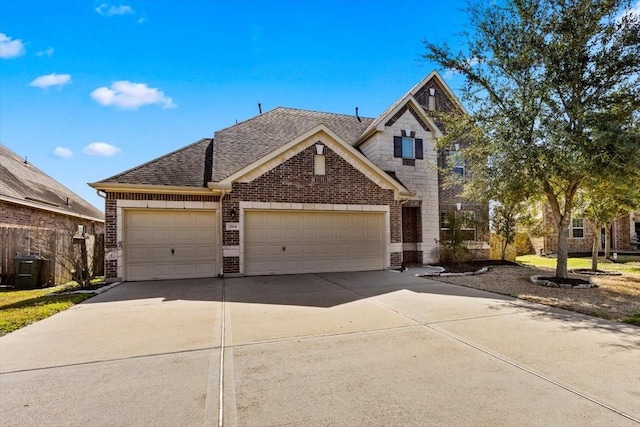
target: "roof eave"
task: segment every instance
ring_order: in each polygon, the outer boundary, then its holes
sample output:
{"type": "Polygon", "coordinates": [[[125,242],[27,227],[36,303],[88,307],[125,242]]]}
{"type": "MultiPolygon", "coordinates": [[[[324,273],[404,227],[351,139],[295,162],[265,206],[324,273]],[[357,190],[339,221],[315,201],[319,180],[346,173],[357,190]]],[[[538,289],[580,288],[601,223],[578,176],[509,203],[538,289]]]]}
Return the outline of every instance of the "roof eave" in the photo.
{"type": "Polygon", "coordinates": [[[3,195],[0,195],[0,200],[3,201],[29,207],[46,211],[67,216],[93,221],[100,222],[104,223],[104,218],[100,218],[73,212],[58,208],[54,206],[51,206],[31,201],[12,197],[3,195]]]}
{"type": "Polygon", "coordinates": [[[211,187],[210,186],[204,187],[175,186],[143,184],[117,183],[96,182],[87,184],[98,191],[113,192],[141,192],[146,193],[179,194],[192,194],[217,195],[221,193],[220,189],[211,187]]]}

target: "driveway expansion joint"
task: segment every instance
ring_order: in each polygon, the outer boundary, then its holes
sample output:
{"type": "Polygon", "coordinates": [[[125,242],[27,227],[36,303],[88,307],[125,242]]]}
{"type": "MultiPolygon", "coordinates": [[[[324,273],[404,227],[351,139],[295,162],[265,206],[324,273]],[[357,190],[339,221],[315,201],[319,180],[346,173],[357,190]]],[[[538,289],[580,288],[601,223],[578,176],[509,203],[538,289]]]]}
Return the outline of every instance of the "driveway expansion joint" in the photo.
{"type": "MultiPolygon", "coordinates": [[[[535,371],[525,366],[496,353],[486,349],[474,343],[454,334],[442,329],[438,328],[432,325],[448,323],[452,321],[433,322],[431,323],[422,321],[385,304],[374,297],[370,299],[374,304],[391,311],[435,332],[454,340],[464,345],[472,348],[498,360],[560,388],[579,397],[589,401],[636,423],[640,424],[640,419],[634,417],[616,409],[567,385],[561,383],[549,377],[535,371]]],[[[322,276],[318,276],[320,278],[352,292],[363,299],[365,296],[358,293],[322,276]]],[[[499,317],[504,315],[491,315],[482,317],[499,317]]],[[[469,319],[456,319],[454,321],[461,320],[471,320],[469,319]]]]}

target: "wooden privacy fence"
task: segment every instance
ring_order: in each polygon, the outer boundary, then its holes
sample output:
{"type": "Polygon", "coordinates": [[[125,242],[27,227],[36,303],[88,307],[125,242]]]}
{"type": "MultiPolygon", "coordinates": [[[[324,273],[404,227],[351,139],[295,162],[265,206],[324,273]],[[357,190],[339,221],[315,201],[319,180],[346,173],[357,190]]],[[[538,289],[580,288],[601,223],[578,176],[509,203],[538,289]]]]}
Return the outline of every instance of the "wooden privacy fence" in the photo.
{"type": "MultiPolygon", "coordinates": [[[[44,275],[51,284],[58,284],[65,283],[72,279],[73,261],[73,236],[66,230],[56,230],[25,227],[10,227],[0,226],[0,284],[14,284],[14,258],[19,255],[40,255],[48,260],[44,264],[46,270],[44,275]]],[[[85,235],[87,244],[89,266],[95,275],[102,275],[104,270],[104,235],[85,235]]]]}

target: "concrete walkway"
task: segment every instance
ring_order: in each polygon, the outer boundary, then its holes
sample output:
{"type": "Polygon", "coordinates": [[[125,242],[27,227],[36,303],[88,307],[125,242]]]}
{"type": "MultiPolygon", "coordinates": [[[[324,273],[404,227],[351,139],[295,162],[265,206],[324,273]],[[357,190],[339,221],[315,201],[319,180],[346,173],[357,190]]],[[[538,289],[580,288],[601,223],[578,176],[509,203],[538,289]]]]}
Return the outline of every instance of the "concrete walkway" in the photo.
{"type": "Polygon", "coordinates": [[[60,314],[0,338],[0,417],[3,425],[127,425],[182,426],[219,425],[220,416],[225,426],[318,425],[428,425],[451,426],[513,425],[638,426],[640,417],[640,328],[519,301],[507,297],[441,283],[404,273],[368,272],[167,282],[127,283],[60,314]]]}

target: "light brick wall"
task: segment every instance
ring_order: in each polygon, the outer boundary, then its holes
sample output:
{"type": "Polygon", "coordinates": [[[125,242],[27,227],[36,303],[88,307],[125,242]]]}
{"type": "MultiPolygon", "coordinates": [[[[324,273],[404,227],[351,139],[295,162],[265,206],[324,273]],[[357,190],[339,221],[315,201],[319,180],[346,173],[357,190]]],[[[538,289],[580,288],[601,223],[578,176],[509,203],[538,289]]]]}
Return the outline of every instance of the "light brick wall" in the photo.
{"type": "Polygon", "coordinates": [[[385,126],[385,131],[374,134],[364,145],[376,145],[377,158],[371,160],[384,171],[393,171],[401,182],[411,191],[416,194],[415,199],[423,201],[420,207],[422,238],[418,250],[422,252],[421,263],[437,262],[439,257],[435,241],[439,236],[438,176],[437,171],[437,155],[432,132],[425,130],[422,125],[407,108],[390,126],[385,126]],[[423,139],[423,151],[424,159],[415,159],[415,166],[405,166],[402,159],[393,157],[393,136],[400,136],[403,129],[415,131],[415,138],[423,139]]]}

